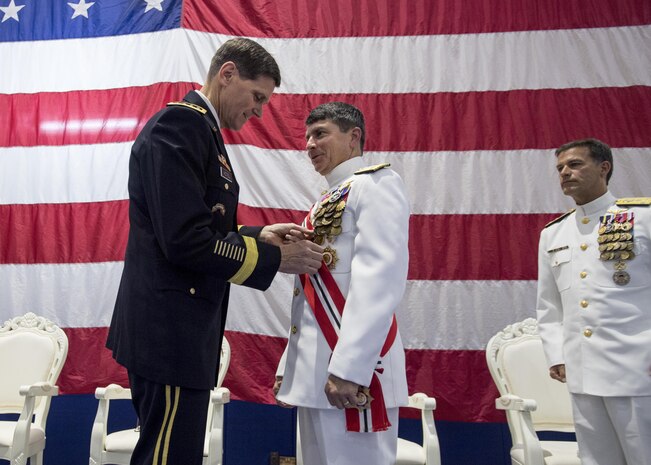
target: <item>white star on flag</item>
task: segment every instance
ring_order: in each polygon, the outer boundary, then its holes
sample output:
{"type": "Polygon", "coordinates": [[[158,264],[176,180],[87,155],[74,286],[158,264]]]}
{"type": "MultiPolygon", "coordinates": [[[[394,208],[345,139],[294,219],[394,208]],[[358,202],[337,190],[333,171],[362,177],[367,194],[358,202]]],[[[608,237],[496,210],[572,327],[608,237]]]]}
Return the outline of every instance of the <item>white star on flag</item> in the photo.
{"type": "Polygon", "coordinates": [[[144,0],[147,4],[146,8],[145,9],[145,13],[152,9],[156,9],[160,11],[163,11],[161,4],[164,0],[144,0]]]}
{"type": "Polygon", "coordinates": [[[18,23],[19,20],[18,13],[25,5],[15,5],[15,1],[11,0],[8,6],[4,7],[0,7],[0,11],[1,9],[4,13],[2,20],[2,23],[11,18],[15,19],[18,23]]]}
{"type": "Polygon", "coordinates": [[[73,16],[72,14],[71,20],[79,16],[84,16],[82,17],[88,18],[88,9],[93,6],[95,2],[86,3],[86,0],[79,0],[79,3],[76,4],[68,2],[68,4],[74,11],[73,16]]]}

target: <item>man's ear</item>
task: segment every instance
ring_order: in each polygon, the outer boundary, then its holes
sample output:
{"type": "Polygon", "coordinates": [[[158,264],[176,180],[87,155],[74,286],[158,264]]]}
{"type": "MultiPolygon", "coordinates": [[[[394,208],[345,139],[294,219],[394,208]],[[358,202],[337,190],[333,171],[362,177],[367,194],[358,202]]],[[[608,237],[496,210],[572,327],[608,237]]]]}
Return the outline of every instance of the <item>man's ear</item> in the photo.
{"type": "Polygon", "coordinates": [[[236,65],[232,61],[228,61],[223,64],[220,68],[217,77],[220,83],[224,86],[228,85],[231,81],[233,77],[237,75],[238,71],[236,65]]]}
{"type": "Polygon", "coordinates": [[[609,161],[605,161],[605,160],[601,162],[600,166],[602,175],[606,178],[608,173],[611,171],[612,167],[611,163],[609,161]]]}
{"type": "Polygon", "coordinates": [[[355,148],[357,146],[361,143],[361,129],[358,127],[354,127],[351,131],[351,148],[355,148]]]}

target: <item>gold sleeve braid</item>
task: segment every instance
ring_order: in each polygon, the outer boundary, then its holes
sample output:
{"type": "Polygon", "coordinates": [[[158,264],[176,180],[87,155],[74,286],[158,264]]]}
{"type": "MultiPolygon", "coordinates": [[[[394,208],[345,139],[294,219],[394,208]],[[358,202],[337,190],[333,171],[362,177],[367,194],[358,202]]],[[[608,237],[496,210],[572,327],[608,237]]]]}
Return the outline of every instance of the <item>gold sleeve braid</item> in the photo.
{"type": "MultiPolygon", "coordinates": [[[[246,248],[245,254],[243,257],[243,263],[240,268],[228,281],[234,284],[241,284],[247,280],[256,268],[259,256],[256,239],[247,236],[243,236],[246,248]]],[[[237,247],[243,253],[244,253],[244,249],[237,247]]]]}

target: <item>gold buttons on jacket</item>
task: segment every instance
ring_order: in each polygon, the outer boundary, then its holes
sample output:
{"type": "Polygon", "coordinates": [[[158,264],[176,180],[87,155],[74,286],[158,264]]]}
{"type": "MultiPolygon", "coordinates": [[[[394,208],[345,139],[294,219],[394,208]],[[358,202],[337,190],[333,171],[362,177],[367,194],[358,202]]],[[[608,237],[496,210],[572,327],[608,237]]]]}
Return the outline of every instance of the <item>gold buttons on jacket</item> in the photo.
{"type": "Polygon", "coordinates": [[[588,245],[586,243],[582,243],[580,246],[581,250],[584,251],[588,248],[588,245]]]}
{"type": "Polygon", "coordinates": [[[590,218],[586,217],[583,217],[585,218],[581,218],[583,219],[581,220],[583,224],[588,224],[590,222],[590,218]]]}
{"type": "Polygon", "coordinates": [[[296,325],[292,325],[291,329],[291,333],[294,334],[298,333],[297,332],[297,329],[296,325]]]}
{"type": "Polygon", "coordinates": [[[588,306],[588,301],[586,300],[582,300],[580,303],[581,307],[583,308],[587,308],[588,306]]]}
{"type": "Polygon", "coordinates": [[[583,279],[587,277],[587,272],[583,271],[581,272],[580,273],[580,277],[583,279]]]}
{"type": "Polygon", "coordinates": [[[196,293],[196,289],[194,288],[190,288],[189,291],[191,295],[195,295],[196,293]]]}
{"type": "Polygon", "coordinates": [[[224,183],[226,184],[224,186],[225,190],[229,190],[230,186],[228,183],[224,183]]]}
{"type": "Polygon", "coordinates": [[[592,330],[588,328],[584,330],[583,334],[586,338],[590,338],[592,335],[592,330]]]}
{"type": "Polygon", "coordinates": [[[300,292],[299,288],[294,288],[293,294],[294,296],[298,296],[300,292]]]}

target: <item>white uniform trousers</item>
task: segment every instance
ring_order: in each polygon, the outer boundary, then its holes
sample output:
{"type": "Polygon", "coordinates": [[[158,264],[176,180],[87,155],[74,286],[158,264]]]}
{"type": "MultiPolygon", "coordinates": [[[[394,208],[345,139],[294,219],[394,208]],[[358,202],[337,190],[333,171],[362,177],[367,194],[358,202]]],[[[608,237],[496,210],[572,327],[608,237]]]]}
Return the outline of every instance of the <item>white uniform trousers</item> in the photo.
{"type": "Polygon", "coordinates": [[[580,458],[583,465],[651,465],[651,396],[615,397],[604,397],[581,394],[572,394],[573,413],[580,458]]]}
{"type": "Polygon", "coordinates": [[[342,410],[330,409],[318,409],[298,407],[298,416],[301,451],[304,465],[393,465],[396,459],[399,413],[399,408],[387,408],[387,415],[392,426],[386,431],[371,433],[350,432],[346,431],[345,415],[342,410]]]}

